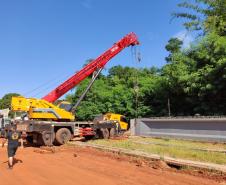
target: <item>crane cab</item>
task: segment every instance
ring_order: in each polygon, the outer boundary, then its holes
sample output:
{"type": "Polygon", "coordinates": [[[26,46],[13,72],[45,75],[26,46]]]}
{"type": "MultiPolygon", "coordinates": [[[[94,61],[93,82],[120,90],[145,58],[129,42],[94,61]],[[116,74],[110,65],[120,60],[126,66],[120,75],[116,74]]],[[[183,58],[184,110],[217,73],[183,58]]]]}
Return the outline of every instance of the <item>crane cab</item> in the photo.
{"type": "Polygon", "coordinates": [[[73,106],[70,102],[66,101],[62,101],[56,106],[58,107],[65,110],[66,111],[71,112],[71,111],[73,107],[73,106]]]}
{"type": "MultiPolygon", "coordinates": [[[[74,115],[70,112],[63,109],[58,106],[56,106],[53,104],[41,99],[30,98],[26,98],[21,96],[17,97],[12,97],[11,106],[11,110],[15,112],[26,112],[29,119],[36,120],[44,120],[63,121],[74,121],[74,115]]],[[[64,106],[67,104],[63,103],[62,104],[61,106],[65,105],[64,106]]]]}

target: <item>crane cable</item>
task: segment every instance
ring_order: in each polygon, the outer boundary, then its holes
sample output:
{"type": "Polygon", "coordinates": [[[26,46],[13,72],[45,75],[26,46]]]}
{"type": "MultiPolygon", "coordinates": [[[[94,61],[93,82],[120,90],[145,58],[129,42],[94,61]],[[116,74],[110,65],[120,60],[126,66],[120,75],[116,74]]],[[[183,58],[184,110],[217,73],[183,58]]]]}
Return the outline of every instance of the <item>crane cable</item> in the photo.
{"type": "Polygon", "coordinates": [[[136,65],[135,70],[136,68],[134,75],[134,80],[133,85],[134,83],[135,100],[135,118],[139,117],[138,116],[139,100],[139,87],[138,76],[139,70],[138,65],[141,61],[141,57],[140,48],[136,46],[132,46],[134,47],[131,47],[131,50],[132,60],[135,64],[136,65]]]}
{"type": "Polygon", "coordinates": [[[57,86],[55,85],[60,83],[59,82],[66,78],[70,77],[73,74],[74,74],[74,72],[70,74],[64,75],[66,74],[62,74],[62,73],[58,75],[50,80],[49,80],[34,88],[22,94],[25,96],[28,96],[29,95],[33,97],[35,97],[45,91],[49,89],[54,86],[57,86]]]}

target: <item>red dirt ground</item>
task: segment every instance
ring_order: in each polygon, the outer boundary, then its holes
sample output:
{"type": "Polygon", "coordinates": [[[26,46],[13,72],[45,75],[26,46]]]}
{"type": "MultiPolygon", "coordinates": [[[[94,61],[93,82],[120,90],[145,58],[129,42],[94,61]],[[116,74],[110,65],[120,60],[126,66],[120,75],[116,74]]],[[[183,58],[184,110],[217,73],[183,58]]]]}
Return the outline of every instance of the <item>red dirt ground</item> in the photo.
{"type": "Polygon", "coordinates": [[[13,185],[17,184],[28,185],[100,185],[219,185],[220,183],[213,180],[186,174],[178,173],[160,168],[154,169],[144,165],[138,165],[135,163],[118,159],[113,157],[109,157],[106,153],[98,152],[91,149],[83,149],[71,147],[61,147],[56,149],[56,152],[52,153],[51,151],[43,150],[31,147],[26,148],[18,150],[16,158],[21,161],[16,163],[12,171],[7,168],[7,158],[6,147],[4,148],[0,148],[0,185],[13,185]]]}

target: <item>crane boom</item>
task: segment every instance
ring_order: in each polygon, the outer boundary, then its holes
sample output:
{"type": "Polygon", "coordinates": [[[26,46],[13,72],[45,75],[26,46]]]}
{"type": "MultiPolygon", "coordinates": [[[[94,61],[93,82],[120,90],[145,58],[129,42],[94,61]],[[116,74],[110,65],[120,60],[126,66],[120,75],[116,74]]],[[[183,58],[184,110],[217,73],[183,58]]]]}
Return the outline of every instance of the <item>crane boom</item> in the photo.
{"type": "Polygon", "coordinates": [[[42,99],[52,103],[73,88],[83,80],[87,77],[91,75],[96,70],[104,67],[108,61],[120,52],[125,48],[132,45],[138,45],[139,43],[138,39],[135,33],[131,32],[124,37],[116,43],[109,49],[97,58],[88,64],[82,69],[64,82],[48,94],[42,98],[42,99]]]}

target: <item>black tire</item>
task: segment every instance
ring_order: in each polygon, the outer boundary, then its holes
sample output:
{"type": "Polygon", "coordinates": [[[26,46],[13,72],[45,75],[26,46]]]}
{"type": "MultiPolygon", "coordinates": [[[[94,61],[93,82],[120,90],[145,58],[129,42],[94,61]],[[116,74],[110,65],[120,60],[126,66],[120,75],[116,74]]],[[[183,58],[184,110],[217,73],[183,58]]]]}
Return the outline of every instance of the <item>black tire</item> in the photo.
{"type": "Polygon", "coordinates": [[[95,139],[102,139],[103,138],[102,133],[100,129],[97,129],[96,132],[95,139]]]}
{"type": "Polygon", "coordinates": [[[41,133],[33,133],[32,138],[32,142],[34,146],[39,146],[37,147],[45,145],[43,140],[42,135],[41,133]]]}
{"type": "Polygon", "coordinates": [[[61,129],[57,130],[55,139],[57,144],[62,145],[66,143],[71,139],[72,135],[69,129],[65,128],[59,128],[61,129]]]}
{"type": "Polygon", "coordinates": [[[37,146],[41,146],[45,145],[45,144],[43,140],[42,134],[37,134],[36,142],[35,145],[37,146]]]}
{"type": "Polygon", "coordinates": [[[88,135],[90,136],[84,136],[85,138],[85,140],[90,140],[94,138],[94,136],[92,135],[88,135]]]}
{"type": "Polygon", "coordinates": [[[42,139],[45,145],[48,146],[52,146],[55,138],[55,133],[53,132],[48,131],[44,131],[43,133],[42,131],[42,139]]]}
{"type": "Polygon", "coordinates": [[[101,128],[103,129],[99,129],[101,130],[102,138],[107,139],[109,139],[110,135],[110,133],[108,129],[106,128],[101,128]]]}
{"type": "Polygon", "coordinates": [[[116,129],[115,128],[111,128],[110,131],[110,138],[114,138],[116,135],[116,129]]]}
{"type": "Polygon", "coordinates": [[[27,143],[32,145],[33,143],[33,136],[27,136],[26,139],[27,143]]]}

